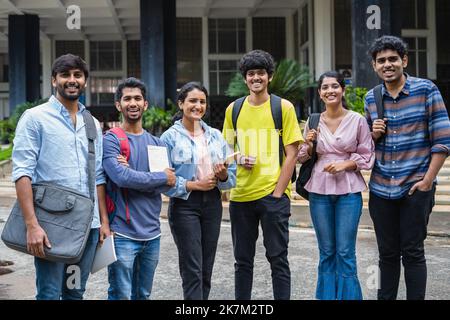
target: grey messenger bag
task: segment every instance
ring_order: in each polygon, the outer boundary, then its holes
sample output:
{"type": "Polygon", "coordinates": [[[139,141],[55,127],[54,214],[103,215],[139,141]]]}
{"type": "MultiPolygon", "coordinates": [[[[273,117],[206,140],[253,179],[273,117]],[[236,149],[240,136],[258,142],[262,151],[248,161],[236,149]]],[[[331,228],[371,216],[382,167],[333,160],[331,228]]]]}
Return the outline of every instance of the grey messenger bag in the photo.
{"type": "MultiPolygon", "coordinates": [[[[50,250],[44,245],[45,259],[51,261],[72,264],[77,263],[82,257],[90,231],[93,218],[94,208],[95,168],[95,149],[94,142],[97,136],[94,120],[91,114],[85,109],[83,113],[87,137],[89,142],[88,149],[88,177],[90,198],[76,190],[56,185],[42,183],[32,185],[35,214],[39,224],[45,231],[51,244],[50,250]]],[[[27,231],[19,203],[16,201],[3,230],[1,238],[7,247],[29,254],[27,250],[27,231]]]]}

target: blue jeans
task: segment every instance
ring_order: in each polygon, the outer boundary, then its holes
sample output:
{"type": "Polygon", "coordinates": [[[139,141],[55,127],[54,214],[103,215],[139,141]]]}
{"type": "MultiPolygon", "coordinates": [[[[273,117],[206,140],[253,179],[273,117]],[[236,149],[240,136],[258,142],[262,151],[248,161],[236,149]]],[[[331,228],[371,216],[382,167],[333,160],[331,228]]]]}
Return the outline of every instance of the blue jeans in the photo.
{"type": "Polygon", "coordinates": [[[320,300],[362,300],[362,295],[361,289],[357,275],[357,267],[355,249],[359,221],[362,211],[362,198],[361,193],[342,195],[322,195],[310,193],[310,206],[311,216],[315,229],[319,247],[320,255],[320,260],[318,270],[319,274],[316,292],[316,298],[320,300]]]}
{"type": "Polygon", "coordinates": [[[109,283],[108,296],[108,300],[149,300],[152,288],[154,275],[159,260],[160,246],[160,237],[147,241],[138,241],[115,235],[114,239],[116,255],[118,260],[108,267],[108,279],[109,283]]]}
{"type": "Polygon", "coordinates": [[[82,300],[85,290],[85,286],[90,273],[99,237],[99,229],[91,229],[83,255],[81,259],[77,264],[71,265],[46,260],[39,258],[35,258],[36,280],[37,293],[36,300],[82,300]],[[80,273],[76,273],[79,269],[80,273]]]}

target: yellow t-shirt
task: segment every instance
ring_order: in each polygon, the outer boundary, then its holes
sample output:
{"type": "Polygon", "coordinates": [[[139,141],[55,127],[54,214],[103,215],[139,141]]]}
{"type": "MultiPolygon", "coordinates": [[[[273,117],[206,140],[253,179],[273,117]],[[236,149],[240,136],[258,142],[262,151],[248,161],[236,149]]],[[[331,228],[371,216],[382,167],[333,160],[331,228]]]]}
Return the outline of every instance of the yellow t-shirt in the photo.
{"type": "MultiPolygon", "coordinates": [[[[238,202],[246,202],[260,199],[272,193],[276,187],[281,171],[279,160],[279,137],[272,116],[270,104],[270,99],[260,106],[251,106],[246,98],[237,120],[237,145],[234,149],[243,155],[256,157],[256,163],[252,170],[248,170],[239,165],[237,168],[237,180],[236,187],[231,190],[231,200],[238,202]]],[[[282,121],[283,133],[282,137],[284,146],[286,146],[303,140],[298,123],[294,107],[289,101],[282,99],[282,121]]],[[[232,121],[232,111],[234,103],[231,103],[226,110],[223,134],[226,140],[230,145],[234,145],[234,133],[232,121]]],[[[291,184],[290,182],[285,192],[290,198],[291,190],[291,184]]]]}

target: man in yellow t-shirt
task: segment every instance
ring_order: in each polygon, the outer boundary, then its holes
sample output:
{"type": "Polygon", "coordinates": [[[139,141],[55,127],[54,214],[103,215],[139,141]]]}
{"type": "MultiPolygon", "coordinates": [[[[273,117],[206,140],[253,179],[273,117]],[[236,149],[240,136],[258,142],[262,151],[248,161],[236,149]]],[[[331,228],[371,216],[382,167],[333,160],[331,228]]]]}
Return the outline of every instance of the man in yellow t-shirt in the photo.
{"type": "Polygon", "coordinates": [[[231,192],[230,215],[235,264],[235,296],[237,300],[251,300],[253,274],[253,266],[259,223],[261,222],[267,258],[271,266],[272,272],[273,293],[276,300],[290,300],[291,282],[288,254],[291,179],[295,167],[299,142],[303,141],[293,105],[288,101],[283,99],[281,103],[282,111],[282,138],[285,154],[281,169],[279,159],[279,136],[272,116],[268,86],[273,77],[274,69],[273,57],[268,53],[261,50],[253,50],[242,57],[239,68],[250,93],[243,104],[236,123],[237,142],[235,145],[235,132],[232,121],[233,103],[227,108],[223,130],[224,138],[240,153],[237,157],[238,166],[236,187],[231,192]]]}

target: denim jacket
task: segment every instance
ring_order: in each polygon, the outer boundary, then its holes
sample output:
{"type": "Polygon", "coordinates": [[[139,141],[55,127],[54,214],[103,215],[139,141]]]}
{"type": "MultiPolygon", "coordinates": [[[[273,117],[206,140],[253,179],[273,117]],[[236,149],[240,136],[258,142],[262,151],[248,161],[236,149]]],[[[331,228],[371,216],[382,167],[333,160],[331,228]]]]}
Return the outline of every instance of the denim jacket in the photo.
{"type": "MultiPolygon", "coordinates": [[[[180,119],[175,124],[162,134],[161,139],[167,146],[169,152],[169,156],[172,166],[175,170],[176,178],[176,185],[164,194],[170,197],[175,197],[187,200],[190,194],[186,189],[187,181],[195,181],[196,177],[198,160],[197,157],[196,146],[194,142],[189,136],[180,119]]],[[[204,130],[210,156],[213,164],[223,163],[228,155],[232,152],[219,130],[209,127],[204,121],[199,121],[204,130]]],[[[223,182],[218,181],[218,188],[221,190],[227,190],[233,188],[236,183],[236,165],[234,161],[228,167],[228,177],[227,181],[223,182]]]]}

